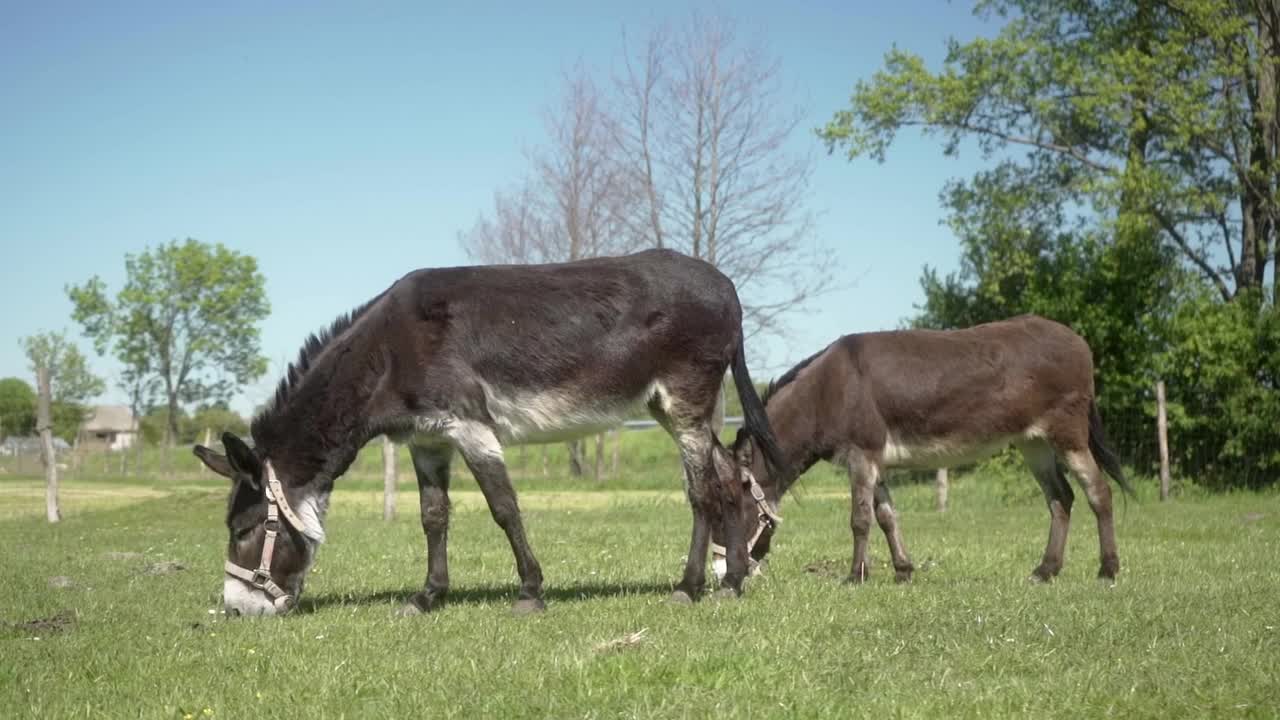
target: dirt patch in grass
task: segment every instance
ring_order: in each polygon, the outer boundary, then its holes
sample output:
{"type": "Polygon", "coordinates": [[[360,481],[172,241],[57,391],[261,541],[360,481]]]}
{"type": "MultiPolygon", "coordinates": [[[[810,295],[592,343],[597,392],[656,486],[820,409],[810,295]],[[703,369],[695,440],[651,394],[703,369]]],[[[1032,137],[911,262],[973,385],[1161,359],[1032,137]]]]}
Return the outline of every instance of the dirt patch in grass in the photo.
{"type": "Polygon", "coordinates": [[[155,576],[170,575],[187,569],[183,563],[176,561],[162,561],[149,563],[139,572],[144,575],[155,576]]]}
{"type": "Polygon", "coordinates": [[[845,564],[843,561],[832,559],[825,559],[810,563],[804,567],[804,572],[824,577],[834,579],[843,579],[847,574],[845,564]]]}
{"type": "Polygon", "coordinates": [[[65,576],[56,576],[49,579],[48,583],[49,587],[56,589],[68,589],[74,587],[75,585],[74,581],[69,577],[65,576]]]}
{"type": "Polygon", "coordinates": [[[73,611],[65,609],[52,616],[23,622],[3,623],[16,632],[35,637],[40,637],[62,632],[73,628],[76,623],[76,616],[73,611]]]}

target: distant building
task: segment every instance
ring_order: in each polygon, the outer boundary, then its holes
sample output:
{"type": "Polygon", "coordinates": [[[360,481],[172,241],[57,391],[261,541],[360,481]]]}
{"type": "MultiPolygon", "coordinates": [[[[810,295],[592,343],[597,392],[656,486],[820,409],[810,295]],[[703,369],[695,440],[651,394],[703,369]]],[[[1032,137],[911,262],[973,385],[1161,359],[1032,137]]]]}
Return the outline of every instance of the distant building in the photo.
{"type": "Polygon", "coordinates": [[[104,449],[113,451],[126,449],[132,446],[137,437],[139,424],[129,407],[116,405],[94,407],[90,409],[88,418],[81,427],[79,433],[79,443],[81,448],[90,449],[104,449]]]}

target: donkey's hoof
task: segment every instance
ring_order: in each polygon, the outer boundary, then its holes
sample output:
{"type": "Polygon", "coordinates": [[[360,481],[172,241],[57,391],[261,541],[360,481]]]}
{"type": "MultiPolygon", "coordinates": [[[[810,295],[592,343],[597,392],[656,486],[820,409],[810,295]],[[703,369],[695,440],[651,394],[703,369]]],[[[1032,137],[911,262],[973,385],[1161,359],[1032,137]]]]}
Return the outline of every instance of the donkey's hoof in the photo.
{"type": "Polygon", "coordinates": [[[860,585],[866,583],[869,579],[869,573],[864,569],[860,571],[851,572],[844,580],[845,584],[856,585],[860,585]]]}
{"type": "Polygon", "coordinates": [[[686,591],[677,589],[668,597],[667,604],[680,606],[687,605],[692,605],[694,601],[693,597],[688,593],[686,591]]]}
{"type": "Polygon", "coordinates": [[[404,618],[415,617],[424,613],[424,611],[412,602],[403,604],[395,612],[396,617],[404,618]]]}
{"type": "Polygon", "coordinates": [[[410,597],[409,602],[405,603],[395,614],[401,617],[410,617],[431,612],[439,608],[443,603],[445,595],[443,591],[421,591],[414,594],[410,597]]]}
{"type": "Polygon", "coordinates": [[[1100,584],[1107,589],[1111,589],[1116,587],[1116,578],[1113,576],[1108,576],[1100,573],[1097,579],[1100,584]]]}
{"type": "Polygon", "coordinates": [[[717,602],[732,601],[738,600],[742,592],[729,587],[724,587],[719,589],[713,594],[712,599],[717,602]]]}
{"type": "Polygon", "coordinates": [[[895,582],[901,584],[906,583],[910,583],[912,579],[913,570],[910,569],[906,570],[895,570],[895,582]]]}
{"type": "Polygon", "coordinates": [[[525,598],[516,601],[513,605],[512,610],[513,615],[518,616],[523,616],[540,613],[544,612],[546,608],[544,603],[541,599],[533,598],[525,598]]]}
{"type": "Polygon", "coordinates": [[[1051,583],[1058,574],[1058,570],[1046,565],[1042,564],[1035,568],[1027,580],[1032,583],[1051,583]]]}

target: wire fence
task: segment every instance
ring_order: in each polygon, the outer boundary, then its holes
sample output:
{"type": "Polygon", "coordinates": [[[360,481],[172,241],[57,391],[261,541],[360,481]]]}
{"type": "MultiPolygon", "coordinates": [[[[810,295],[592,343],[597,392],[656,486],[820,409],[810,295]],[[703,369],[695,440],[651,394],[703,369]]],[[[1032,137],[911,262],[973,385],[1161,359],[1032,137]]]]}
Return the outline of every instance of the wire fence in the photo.
{"type": "MultiPolygon", "coordinates": [[[[1265,418],[1238,418],[1222,407],[1220,412],[1191,417],[1174,413],[1166,426],[1168,469],[1173,488],[1192,485],[1213,489],[1236,487],[1257,488],[1275,486],[1280,478],[1280,421],[1268,426],[1265,418]]],[[[633,419],[612,430],[583,439],[575,448],[565,443],[508,448],[507,465],[514,478],[576,477],[601,480],[660,464],[679,468],[677,451],[652,419],[633,419]],[[638,440],[644,435],[655,435],[654,440],[638,440]],[[623,436],[634,434],[638,438],[624,441],[623,436]]],[[[66,448],[57,451],[57,463],[65,475],[75,478],[148,475],[167,477],[208,473],[192,454],[190,445],[166,449],[151,446],[112,450],[100,447],[66,448]]],[[[1130,474],[1145,482],[1160,477],[1161,456],[1156,407],[1127,414],[1102,412],[1107,439],[1130,474]]],[[[39,474],[43,467],[38,441],[31,437],[0,442],[0,474],[39,474]]],[[[371,443],[349,470],[349,474],[381,476],[382,466],[381,452],[371,443]]],[[[908,482],[934,482],[934,472],[898,472],[893,475],[908,482]]],[[[724,425],[728,431],[742,424],[741,416],[726,416],[724,425]]],[[[399,448],[403,469],[412,468],[406,450],[399,448]]]]}

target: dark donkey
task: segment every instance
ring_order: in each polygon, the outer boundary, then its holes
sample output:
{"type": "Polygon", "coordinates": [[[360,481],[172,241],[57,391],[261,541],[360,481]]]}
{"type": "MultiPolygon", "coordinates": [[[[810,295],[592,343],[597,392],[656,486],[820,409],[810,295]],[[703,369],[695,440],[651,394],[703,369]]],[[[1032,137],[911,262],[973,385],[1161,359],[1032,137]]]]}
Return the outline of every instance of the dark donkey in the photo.
{"type": "Polygon", "coordinates": [[[1048,544],[1032,578],[1047,581],[1060,573],[1074,495],[1058,461],[1064,463],[1080,481],[1097,521],[1101,553],[1100,577],[1112,581],[1119,569],[1112,514],[1112,494],[1098,464],[1130,492],[1116,455],[1107,447],[1095,401],[1092,354],[1084,340],[1064,325],[1036,316],[1024,316],[956,331],[915,330],[846,335],[795,367],[772,384],[764,397],[768,416],[791,472],[772,474],[749,434],[740,434],[734,448],[739,463],[756,477],[764,494],[759,506],[743,508],[745,522],[753,524],[752,560],[764,559],[775,528],[778,501],[800,475],[819,460],[835,462],[848,468],[853,497],[851,520],[854,542],[850,581],[860,582],[867,577],[866,548],[873,515],[887,538],[898,581],[909,580],[913,570],[887,489],[879,482],[885,468],[942,468],[981,460],[1012,444],[1018,448],[1043,491],[1051,517],[1048,544]]]}
{"type": "Polygon", "coordinates": [[[745,364],[740,305],[732,282],[709,264],[668,251],[648,251],[625,257],[536,266],[466,267],[415,271],[308,342],[276,392],[275,401],[252,422],[253,449],[231,434],[223,436],[226,457],[200,447],[195,451],[210,468],[234,479],[227,519],[230,535],[223,600],[230,614],[275,614],[294,604],[323,534],[322,522],[332,486],[369,439],[384,433],[409,445],[418,480],[428,556],[426,585],[404,609],[408,613],[430,611],[445,598],[449,585],[447,554],[449,467],[455,450],[474,474],[497,524],[505,531],[515,556],[520,585],[517,612],[542,609],[542,573],[527,540],[503,458],[504,444],[547,441],[598,431],[618,423],[635,404],[643,402],[678,444],[695,521],[686,567],[672,599],[693,600],[704,590],[707,548],[712,530],[731,540],[726,592],[740,593],[746,572],[747,544],[737,505],[743,501],[737,465],[712,432],[711,421],[723,375],[730,365],[744,409],[746,430],[767,453],[776,446],[745,364]]]}

